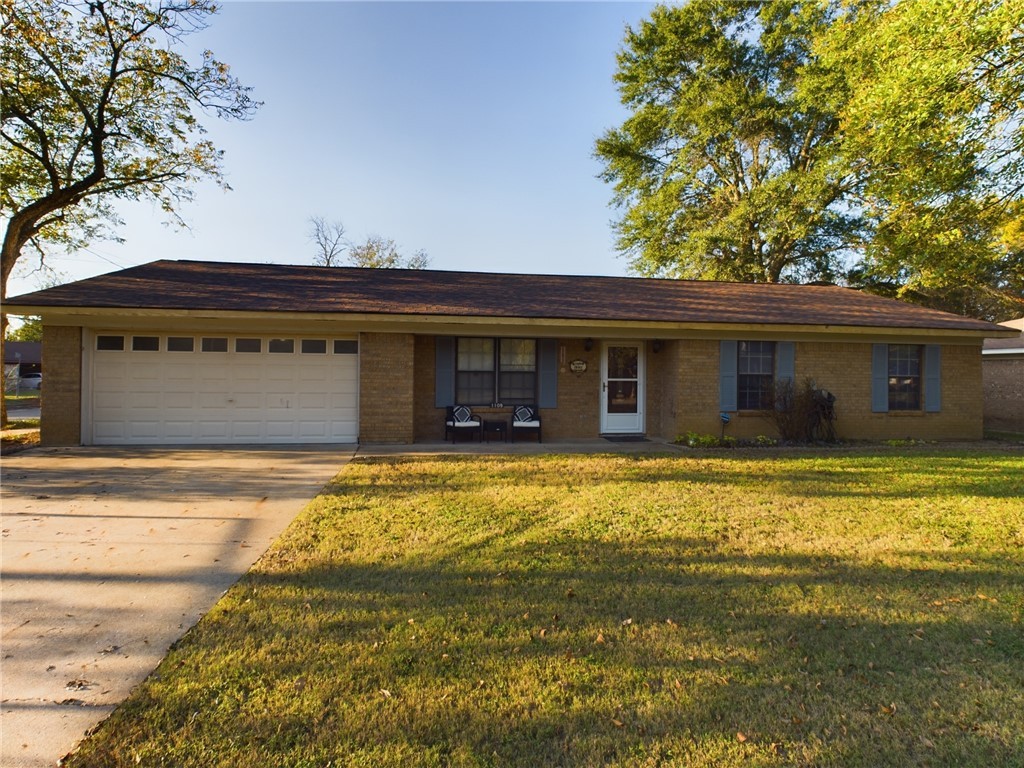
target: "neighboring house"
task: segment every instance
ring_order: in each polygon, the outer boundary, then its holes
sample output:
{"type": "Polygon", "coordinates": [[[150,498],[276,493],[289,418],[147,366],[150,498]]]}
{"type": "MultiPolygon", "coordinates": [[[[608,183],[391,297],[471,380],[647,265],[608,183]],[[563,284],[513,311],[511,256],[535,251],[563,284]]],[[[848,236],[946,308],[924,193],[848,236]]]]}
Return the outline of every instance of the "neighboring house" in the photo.
{"type": "Polygon", "coordinates": [[[42,342],[4,341],[4,381],[7,388],[13,390],[17,385],[20,379],[27,374],[36,374],[41,373],[42,352],[42,342]]]}
{"type": "Polygon", "coordinates": [[[988,430],[1014,432],[1024,434],[1024,317],[999,324],[1017,332],[1016,336],[1009,338],[986,339],[982,352],[982,368],[984,407],[984,427],[988,430]]]}
{"type": "Polygon", "coordinates": [[[761,408],[774,379],[812,380],[835,395],[841,438],[976,439],[982,437],[981,350],[983,338],[1012,335],[1007,328],[837,287],[616,278],[160,261],[10,299],[7,310],[42,316],[48,363],[41,436],[45,444],[412,442],[442,440],[446,405],[465,404],[482,414],[505,418],[514,404],[538,404],[546,441],[626,434],[672,439],[688,431],[719,434],[723,411],[731,416],[726,433],[741,437],[774,433],[761,408]]]}

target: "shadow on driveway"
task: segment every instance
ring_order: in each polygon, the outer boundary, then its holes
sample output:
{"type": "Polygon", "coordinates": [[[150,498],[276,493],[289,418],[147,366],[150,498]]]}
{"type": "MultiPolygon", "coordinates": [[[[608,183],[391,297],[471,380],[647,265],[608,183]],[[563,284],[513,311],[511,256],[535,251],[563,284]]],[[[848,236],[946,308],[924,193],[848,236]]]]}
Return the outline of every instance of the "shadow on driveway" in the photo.
{"type": "Polygon", "coordinates": [[[83,448],[34,450],[3,459],[2,578],[2,750],[0,764],[9,768],[53,765],[155,668],[171,644],[190,628],[249,567],[354,453],[355,446],[303,446],[292,448],[83,448]]]}

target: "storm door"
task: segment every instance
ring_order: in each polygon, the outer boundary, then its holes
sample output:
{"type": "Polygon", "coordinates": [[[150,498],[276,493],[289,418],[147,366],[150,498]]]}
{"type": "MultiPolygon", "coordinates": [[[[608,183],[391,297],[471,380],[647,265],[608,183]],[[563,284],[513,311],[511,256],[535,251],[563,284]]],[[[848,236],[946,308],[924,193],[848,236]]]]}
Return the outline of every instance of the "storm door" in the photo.
{"type": "Polygon", "coordinates": [[[644,347],[642,342],[606,342],[603,346],[602,362],[601,433],[639,434],[644,432],[644,347]]]}

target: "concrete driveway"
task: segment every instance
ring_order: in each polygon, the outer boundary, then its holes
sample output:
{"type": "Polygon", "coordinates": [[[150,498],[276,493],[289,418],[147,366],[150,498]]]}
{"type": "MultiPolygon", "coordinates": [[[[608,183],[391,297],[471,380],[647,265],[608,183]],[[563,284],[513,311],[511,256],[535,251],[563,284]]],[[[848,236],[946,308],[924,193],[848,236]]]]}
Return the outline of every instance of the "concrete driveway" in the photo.
{"type": "Polygon", "coordinates": [[[306,504],[352,456],[355,446],[317,446],[291,448],[39,449],[3,458],[0,628],[2,643],[0,766],[52,766],[154,669],[169,649],[261,555],[306,504]]]}

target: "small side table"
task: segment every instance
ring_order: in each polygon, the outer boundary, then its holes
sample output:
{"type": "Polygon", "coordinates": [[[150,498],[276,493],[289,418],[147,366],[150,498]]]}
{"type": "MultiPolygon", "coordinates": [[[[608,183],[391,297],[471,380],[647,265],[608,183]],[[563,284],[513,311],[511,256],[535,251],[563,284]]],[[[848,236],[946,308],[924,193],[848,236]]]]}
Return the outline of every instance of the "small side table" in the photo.
{"type": "Polygon", "coordinates": [[[508,422],[505,420],[484,420],[482,428],[485,441],[489,442],[492,435],[500,436],[502,441],[508,442],[508,422]]]}

